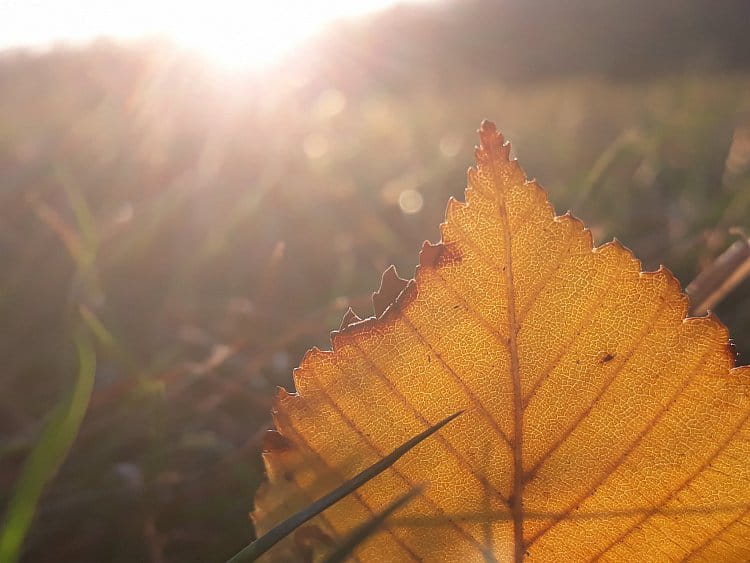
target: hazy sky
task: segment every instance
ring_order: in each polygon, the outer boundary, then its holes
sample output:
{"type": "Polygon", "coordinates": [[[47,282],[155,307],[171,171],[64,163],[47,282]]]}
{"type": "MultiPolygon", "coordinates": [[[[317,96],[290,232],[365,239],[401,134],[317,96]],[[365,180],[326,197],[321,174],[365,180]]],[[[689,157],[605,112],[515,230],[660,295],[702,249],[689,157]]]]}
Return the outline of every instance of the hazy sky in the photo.
{"type": "Polygon", "coordinates": [[[81,41],[100,36],[110,36],[131,38],[147,35],[166,35],[181,45],[199,50],[225,64],[247,66],[260,66],[273,60],[332,20],[372,12],[397,2],[393,0],[222,0],[200,1],[178,0],[0,0],[0,49],[17,46],[37,45],[44,46],[56,41],[81,41]]]}

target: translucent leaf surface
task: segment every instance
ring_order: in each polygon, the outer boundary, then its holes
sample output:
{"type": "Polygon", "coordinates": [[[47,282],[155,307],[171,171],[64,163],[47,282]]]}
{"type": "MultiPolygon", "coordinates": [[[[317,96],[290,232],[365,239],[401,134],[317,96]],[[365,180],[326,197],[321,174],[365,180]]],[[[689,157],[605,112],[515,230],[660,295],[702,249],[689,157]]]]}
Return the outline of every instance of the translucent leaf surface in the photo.
{"type": "Polygon", "coordinates": [[[492,123],[482,124],[476,169],[469,170],[465,204],[450,200],[439,245],[424,244],[414,281],[405,282],[389,269],[374,300],[378,316],[361,320],[351,312],[332,337],[333,351],[310,350],[295,373],[296,395],[280,391],[273,414],[278,433],[270,435],[264,456],[269,478],[256,497],[255,523],[259,533],[370,464],[433,423],[463,408],[465,414],[408,454],[391,469],[333,507],[270,555],[279,559],[323,554],[354,528],[419,483],[426,490],[356,552],[359,561],[523,561],[591,561],[668,560],[747,561],[750,557],[750,367],[736,368],[726,329],[715,317],[685,318],[688,302],[670,271],[641,272],[639,262],[617,241],[593,249],[590,232],[572,215],[556,217],[542,188],[527,179],[492,123]]]}

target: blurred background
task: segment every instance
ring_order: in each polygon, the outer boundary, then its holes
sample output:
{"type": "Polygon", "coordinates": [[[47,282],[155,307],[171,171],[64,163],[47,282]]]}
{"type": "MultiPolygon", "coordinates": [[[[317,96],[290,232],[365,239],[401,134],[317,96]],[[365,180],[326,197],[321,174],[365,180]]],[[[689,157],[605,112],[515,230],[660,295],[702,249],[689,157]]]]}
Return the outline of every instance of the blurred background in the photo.
{"type": "MultiPolygon", "coordinates": [[[[389,263],[410,278],[422,240],[436,240],[448,196],[462,197],[478,125],[484,117],[498,122],[528,173],[546,187],[558,213],[570,209],[587,223],[599,244],[617,236],[651,269],[665,263],[685,285],[737,239],[732,228],[750,229],[750,4],[745,0],[593,0],[362,2],[134,2],[126,4],[0,0],[0,507],[6,515],[0,529],[0,559],[32,561],[222,561],[253,538],[247,515],[262,474],[259,451],[276,385],[291,386],[291,370],[310,346],[328,347],[328,336],[350,304],[362,317],[372,314],[369,297],[389,263]]],[[[750,362],[750,284],[744,282],[715,309],[732,332],[742,362],[750,362]]]]}

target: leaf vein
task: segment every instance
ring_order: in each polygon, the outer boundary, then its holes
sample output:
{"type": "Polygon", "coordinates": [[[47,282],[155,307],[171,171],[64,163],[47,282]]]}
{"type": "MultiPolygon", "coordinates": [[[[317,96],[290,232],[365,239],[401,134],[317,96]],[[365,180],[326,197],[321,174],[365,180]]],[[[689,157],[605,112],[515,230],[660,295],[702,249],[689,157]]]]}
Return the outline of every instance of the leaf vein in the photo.
{"type": "MultiPolygon", "coordinates": [[[[323,455],[319,453],[293,425],[287,417],[285,428],[293,433],[297,439],[297,443],[304,447],[331,473],[343,482],[345,478],[340,472],[326,461],[323,455]]],[[[383,524],[383,530],[391,536],[405,552],[409,554],[414,561],[422,561],[413,551],[395,532],[387,522],[383,524]]],[[[375,517],[375,512],[364,500],[359,492],[355,490],[351,494],[352,498],[355,498],[364,509],[369,513],[371,517],[375,517]]]]}
{"type": "MultiPolygon", "coordinates": [[[[354,346],[360,354],[363,359],[368,363],[376,375],[396,397],[406,409],[412,413],[419,421],[427,426],[432,425],[408,400],[404,394],[398,389],[382,370],[369,356],[362,347],[355,343],[354,346]]],[[[433,440],[440,443],[460,464],[461,462],[469,472],[480,484],[485,485],[493,489],[501,500],[507,504],[507,500],[504,495],[490,484],[487,478],[476,471],[460,453],[451,442],[440,433],[433,435],[433,440]]],[[[337,360],[335,360],[337,367],[343,375],[347,374],[337,360]]]]}
{"type": "Polygon", "coordinates": [[[486,419],[490,426],[509,447],[511,443],[509,438],[495,420],[480,400],[457,373],[449,366],[440,353],[417,329],[409,318],[402,312],[401,317],[407,327],[416,337],[425,346],[432,352],[448,374],[458,383],[472,404],[482,416],[486,419]]]}
{"type": "Polygon", "coordinates": [[[592,321],[598,313],[604,313],[599,308],[607,295],[606,286],[602,285],[589,307],[585,311],[580,322],[571,336],[551,363],[545,369],[532,385],[528,392],[524,398],[524,404],[527,408],[539,388],[548,378],[553,369],[556,367],[565,355],[571,351],[570,346],[579,337],[581,333],[592,321]]]}
{"type": "Polygon", "coordinates": [[[571,427],[562,432],[560,436],[539,459],[526,474],[534,475],[545,461],[555,453],[571,436],[598,404],[628,363],[641,347],[654,328],[654,322],[658,317],[664,308],[663,300],[654,313],[637,336],[632,347],[626,355],[617,366],[612,369],[604,384],[593,398],[590,403],[579,415],[574,421],[571,427]]]}
{"type": "Polygon", "coordinates": [[[556,275],[567,260],[573,256],[568,253],[575,239],[572,221],[570,226],[566,236],[566,243],[563,251],[559,253],[555,260],[555,265],[542,279],[532,291],[528,301],[519,311],[518,320],[519,325],[522,324],[525,317],[528,312],[535,303],[539,296],[556,275]]]}
{"type": "Polygon", "coordinates": [[[508,346],[507,341],[507,337],[499,330],[483,317],[477,309],[473,307],[464,299],[458,293],[440,273],[436,269],[435,274],[445,288],[453,296],[464,306],[464,310],[468,312],[474,319],[487,329],[488,332],[495,337],[502,346],[507,350],[508,346]]]}
{"type": "MultiPolygon", "coordinates": [[[[380,450],[376,445],[356,424],[336,403],[321,384],[315,370],[308,368],[308,373],[315,379],[318,384],[318,388],[326,402],[336,413],[339,417],[355,434],[364,443],[380,458],[386,457],[387,453],[380,450]]],[[[446,522],[472,543],[477,541],[470,535],[457,523],[438,505],[426,494],[422,494],[421,498],[433,507],[436,511],[446,519],[446,522]]],[[[394,465],[389,470],[402,480],[409,490],[415,489],[418,485],[405,475],[394,465]]],[[[343,375],[343,370],[339,369],[343,375]]],[[[427,427],[431,426],[428,422],[427,427]]]]}
{"type": "Polygon", "coordinates": [[[655,416],[652,420],[647,423],[633,442],[629,445],[606,471],[595,480],[586,492],[555,518],[553,522],[538,532],[529,542],[529,546],[536,542],[542,536],[547,533],[564,519],[578,506],[594,494],[597,489],[609,479],[635,449],[666,414],[692,382],[694,378],[705,362],[711,350],[707,350],[701,357],[689,375],[677,391],[655,416]]]}
{"type": "Polygon", "coordinates": [[[733,438],[742,430],[750,417],[750,410],[740,420],[739,424],[737,424],[714,452],[706,458],[699,468],[697,469],[683,481],[678,488],[671,492],[637,522],[622,534],[602,551],[593,558],[592,561],[600,560],[601,556],[630,535],[658,512],[669,502],[684,490],[708,468],[723,452],[732,442],[733,438]]]}

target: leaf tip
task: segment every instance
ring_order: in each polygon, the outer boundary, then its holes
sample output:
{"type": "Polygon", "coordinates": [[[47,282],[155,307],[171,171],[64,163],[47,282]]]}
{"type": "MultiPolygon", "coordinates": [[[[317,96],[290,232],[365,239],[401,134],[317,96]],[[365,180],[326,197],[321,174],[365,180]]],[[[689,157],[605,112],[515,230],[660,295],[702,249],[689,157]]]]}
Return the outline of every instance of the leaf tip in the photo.
{"type": "MultiPolygon", "coordinates": [[[[480,123],[480,127],[478,131],[481,140],[484,145],[484,141],[493,141],[497,139],[498,133],[496,125],[492,120],[485,119],[480,123]]],[[[502,133],[498,136],[502,139],[502,133]]]]}
{"type": "Polygon", "coordinates": [[[491,158],[498,153],[507,160],[509,156],[510,148],[506,142],[503,134],[497,130],[495,123],[485,119],[480,125],[478,132],[480,139],[480,145],[475,152],[478,164],[482,164],[488,157],[491,158]]]}

